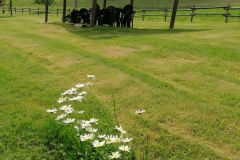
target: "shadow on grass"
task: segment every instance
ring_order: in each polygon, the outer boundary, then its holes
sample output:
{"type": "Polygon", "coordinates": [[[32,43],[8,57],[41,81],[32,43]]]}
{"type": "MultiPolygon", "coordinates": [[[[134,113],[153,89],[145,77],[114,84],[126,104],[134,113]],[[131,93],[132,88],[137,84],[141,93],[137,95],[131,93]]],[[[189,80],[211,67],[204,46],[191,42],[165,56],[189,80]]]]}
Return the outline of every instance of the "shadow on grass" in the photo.
{"type": "Polygon", "coordinates": [[[54,23],[52,24],[57,25],[63,27],[68,31],[74,34],[79,35],[83,37],[98,40],[105,39],[109,39],[118,37],[127,36],[136,36],[147,35],[160,34],[158,35],[165,34],[176,34],[186,32],[197,32],[209,30],[210,29],[150,29],[129,28],[115,27],[104,26],[100,26],[90,27],[91,26],[84,27],[82,28],[77,26],[71,25],[67,23],[54,23]]]}
{"type": "Polygon", "coordinates": [[[0,16],[0,19],[5,18],[11,18],[13,16],[9,15],[6,15],[8,16],[0,16]]]}

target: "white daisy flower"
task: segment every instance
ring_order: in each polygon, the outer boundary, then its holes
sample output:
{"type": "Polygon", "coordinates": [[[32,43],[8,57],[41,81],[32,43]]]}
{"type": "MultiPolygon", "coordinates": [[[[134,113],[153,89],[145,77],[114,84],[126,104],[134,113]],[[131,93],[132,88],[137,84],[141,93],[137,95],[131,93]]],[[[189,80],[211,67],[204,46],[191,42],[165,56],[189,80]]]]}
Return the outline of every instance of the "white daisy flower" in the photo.
{"type": "Polygon", "coordinates": [[[98,129],[95,129],[91,127],[86,127],[86,129],[85,127],[86,131],[91,132],[97,132],[98,129]]]}
{"type": "Polygon", "coordinates": [[[109,135],[105,136],[106,145],[107,144],[113,143],[113,135],[109,135]]]}
{"type": "Polygon", "coordinates": [[[62,114],[58,116],[57,117],[55,120],[60,120],[64,118],[67,114],[62,114]]]}
{"type": "Polygon", "coordinates": [[[112,142],[117,143],[123,142],[122,141],[122,137],[118,137],[117,135],[112,137],[112,142]]]}
{"type": "Polygon", "coordinates": [[[86,136],[88,140],[93,140],[94,138],[94,133],[88,133],[90,134],[85,134],[85,136],[86,136]]]}
{"type": "Polygon", "coordinates": [[[115,126],[115,129],[119,130],[122,134],[126,134],[126,131],[124,130],[123,129],[121,126],[117,127],[119,126],[115,126]]]}
{"type": "Polygon", "coordinates": [[[61,107],[58,109],[64,111],[64,112],[69,114],[75,111],[74,110],[71,106],[72,105],[65,105],[61,107]]]}
{"type": "Polygon", "coordinates": [[[70,89],[69,88],[69,92],[77,92],[78,88],[74,88],[74,87],[70,89]]]}
{"type": "Polygon", "coordinates": [[[98,119],[94,118],[91,118],[90,121],[90,123],[93,123],[98,124],[98,119]]]}
{"type": "Polygon", "coordinates": [[[128,146],[121,145],[119,148],[120,150],[130,152],[130,149],[132,149],[128,146]]]}
{"type": "Polygon", "coordinates": [[[141,114],[145,112],[147,110],[142,109],[141,110],[137,110],[136,109],[135,114],[141,114]]]}
{"type": "Polygon", "coordinates": [[[69,95],[77,94],[77,89],[79,88],[70,88],[72,89],[68,89],[67,91],[69,95]]]}
{"type": "Polygon", "coordinates": [[[80,130],[79,126],[75,125],[74,127],[78,132],[80,130]]]}
{"type": "Polygon", "coordinates": [[[84,111],[78,111],[79,115],[80,114],[84,113],[84,111]]]}
{"type": "Polygon", "coordinates": [[[61,103],[67,100],[67,97],[61,97],[56,101],[59,103],[61,103]]]}
{"type": "Polygon", "coordinates": [[[90,78],[94,79],[95,77],[95,75],[87,75],[88,78],[90,78]]]}
{"type": "Polygon", "coordinates": [[[82,141],[86,141],[87,139],[88,138],[84,135],[80,135],[80,140],[82,141]]]}
{"type": "Polygon", "coordinates": [[[123,137],[122,142],[125,142],[126,143],[131,141],[133,139],[131,138],[124,138],[123,137]]]}
{"type": "Polygon", "coordinates": [[[118,152],[112,152],[112,155],[108,157],[111,159],[115,159],[120,158],[121,154],[118,152]]]}
{"type": "Polygon", "coordinates": [[[105,138],[106,135],[104,134],[102,135],[98,135],[98,138],[105,138]]]}
{"type": "Polygon", "coordinates": [[[70,114],[74,112],[74,109],[72,108],[70,108],[65,111],[67,114],[70,114]]]}
{"type": "Polygon", "coordinates": [[[77,88],[81,88],[85,86],[85,84],[84,83],[80,83],[75,86],[77,88]]]}
{"type": "Polygon", "coordinates": [[[80,120],[82,121],[78,121],[78,122],[82,129],[85,129],[87,127],[91,127],[91,126],[90,122],[85,120],[80,120]]]}
{"type": "Polygon", "coordinates": [[[86,85],[90,87],[94,84],[90,82],[87,82],[86,85]]]}
{"type": "Polygon", "coordinates": [[[70,119],[72,118],[68,118],[62,122],[65,122],[63,123],[69,124],[75,121],[75,119],[74,118],[70,119]]]}
{"type": "Polygon", "coordinates": [[[99,147],[104,146],[105,142],[106,141],[99,142],[99,140],[94,140],[96,141],[92,142],[93,147],[99,147]]]}
{"type": "Polygon", "coordinates": [[[57,111],[57,109],[55,108],[51,108],[53,109],[47,109],[47,111],[45,112],[52,113],[56,113],[57,111]]]}
{"type": "Polygon", "coordinates": [[[82,96],[87,95],[87,91],[83,91],[79,93],[78,96],[82,96]]]}
{"type": "Polygon", "coordinates": [[[83,96],[79,96],[78,94],[78,96],[71,98],[69,98],[69,101],[76,101],[83,102],[81,101],[85,98],[83,96]]]}
{"type": "Polygon", "coordinates": [[[69,94],[69,91],[67,90],[62,93],[60,94],[63,96],[69,94]]]}

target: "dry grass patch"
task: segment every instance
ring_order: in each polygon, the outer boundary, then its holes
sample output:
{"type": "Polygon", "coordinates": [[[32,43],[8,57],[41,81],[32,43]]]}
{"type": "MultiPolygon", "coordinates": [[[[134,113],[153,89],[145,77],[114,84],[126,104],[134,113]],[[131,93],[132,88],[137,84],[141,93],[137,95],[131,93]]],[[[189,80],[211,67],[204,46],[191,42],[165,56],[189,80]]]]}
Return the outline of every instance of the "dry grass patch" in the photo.
{"type": "Polygon", "coordinates": [[[138,50],[137,49],[125,47],[117,46],[103,46],[101,49],[104,54],[105,52],[105,56],[108,58],[114,58],[121,57],[125,57],[134,52],[138,50]]]}

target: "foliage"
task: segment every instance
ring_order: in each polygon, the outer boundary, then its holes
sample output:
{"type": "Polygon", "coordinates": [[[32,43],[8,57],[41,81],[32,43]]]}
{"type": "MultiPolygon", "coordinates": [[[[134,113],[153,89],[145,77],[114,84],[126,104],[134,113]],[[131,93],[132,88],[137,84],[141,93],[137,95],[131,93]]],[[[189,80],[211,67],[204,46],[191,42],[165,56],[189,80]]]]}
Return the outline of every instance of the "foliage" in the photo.
{"type": "Polygon", "coordinates": [[[6,4],[5,3],[6,0],[0,0],[0,5],[6,4]]]}
{"type": "MultiPolygon", "coordinates": [[[[34,0],[34,3],[39,4],[44,4],[45,5],[46,4],[46,0],[34,0]]],[[[54,5],[56,4],[56,0],[48,0],[48,2],[49,6],[54,5]]]]}

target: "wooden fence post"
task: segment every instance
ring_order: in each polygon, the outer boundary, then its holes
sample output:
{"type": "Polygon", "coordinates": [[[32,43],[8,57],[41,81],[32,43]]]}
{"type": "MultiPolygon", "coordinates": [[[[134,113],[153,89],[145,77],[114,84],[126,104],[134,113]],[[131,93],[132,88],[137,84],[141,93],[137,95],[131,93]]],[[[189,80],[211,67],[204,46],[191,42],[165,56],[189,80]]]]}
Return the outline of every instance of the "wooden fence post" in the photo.
{"type": "Polygon", "coordinates": [[[145,14],[146,10],[142,10],[143,14],[142,15],[142,19],[144,22],[145,14]]]}
{"type": "Polygon", "coordinates": [[[193,21],[194,13],[196,9],[195,10],[195,5],[192,5],[194,6],[190,8],[192,12],[191,15],[191,23],[193,21]]]}
{"type": "Polygon", "coordinates": [[[12,17],[12,0],[10,0],[10,11],[12,17]]]}
{"type": "Polygon", "coordinates": [[[225,22],[226,23],[228,23],[229,11],[230,7],[231,7],[229,3],[228,2],[228,6],[224,9],[226,9],[225,22]]]}
{"type": "Polygon", "coordinates": [[[164,15],[164,21],[166,22],[167,17],[168,13],[168,8],[167,6],[164,10],[165,14],[164,15]]]}

